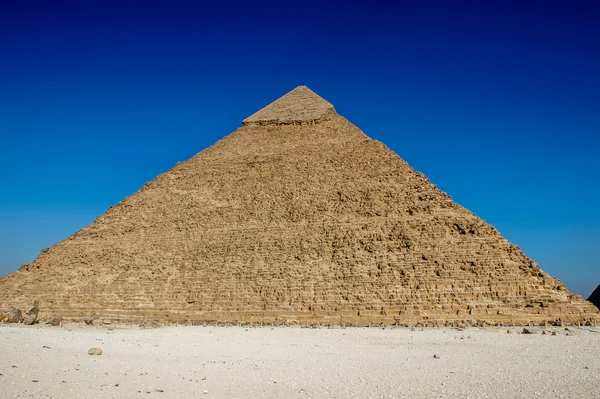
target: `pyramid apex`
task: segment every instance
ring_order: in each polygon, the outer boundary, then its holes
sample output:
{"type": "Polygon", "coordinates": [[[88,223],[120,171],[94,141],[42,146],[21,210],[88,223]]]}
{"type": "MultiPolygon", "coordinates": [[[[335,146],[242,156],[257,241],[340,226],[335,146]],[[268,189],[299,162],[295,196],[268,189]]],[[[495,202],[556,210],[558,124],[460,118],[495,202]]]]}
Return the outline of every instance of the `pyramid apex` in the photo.
{"type": "Polygon", "coordinates": [[[258,124],[262,125],[271,124],[299,124],[315,122],[329,119],[335,112],[334,106],[325,100],[306,86],[299,86],[242,121],[244,125],[253,124],[258,124]]]}

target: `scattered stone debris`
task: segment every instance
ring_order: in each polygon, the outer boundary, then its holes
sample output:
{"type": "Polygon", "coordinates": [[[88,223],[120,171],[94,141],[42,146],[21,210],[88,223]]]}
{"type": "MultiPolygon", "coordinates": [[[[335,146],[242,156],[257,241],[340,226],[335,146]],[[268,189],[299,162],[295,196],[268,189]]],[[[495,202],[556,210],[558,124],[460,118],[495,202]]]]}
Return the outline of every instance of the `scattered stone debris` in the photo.
{"type": "Polygon", "coordinates": [[[522,334],[526,335],[530,335],[537,334],[540,332],[532,328],[523,328],[522,333],[522,334]]]}
{"type": "Polygon", "coordinates": [[[31,325],[36,322],[40,307],[40,301],[37,299],[28,302],[25,306],[23,316],[22,314],[23,319],[23,323],[27,325],[31,325]]]}
{"type": "Polygon", "coordinates": [[[102,350],[99,348],[91,348],[88,352],[89,355],[102,355],[102,350]]]}
{"type": "Polygon", "coordinates": [[[23,319],[23,317],[21,312],[18,308],[14,307],[10,307],[6,313],[5,316],[7,322],[10,323],[20,323],[23,319]]]}

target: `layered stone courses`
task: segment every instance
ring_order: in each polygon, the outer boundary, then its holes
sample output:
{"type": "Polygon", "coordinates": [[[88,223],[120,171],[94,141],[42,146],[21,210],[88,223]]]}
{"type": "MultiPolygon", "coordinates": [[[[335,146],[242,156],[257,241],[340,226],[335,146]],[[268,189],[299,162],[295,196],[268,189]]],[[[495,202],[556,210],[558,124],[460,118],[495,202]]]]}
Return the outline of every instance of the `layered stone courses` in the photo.
{"type": "Polygon", "coordinates": [[[596,320],[599,310],[543,271],[516,246],[506,241],[494,228],[458,204],[380,142],[374,141],[330,108],[321,105],[297,115],[282,104],[298,109],[291,93],[308,93],[302,86],[244,121],[244,126],[197,155],[161,175],[96,219],[93,223],[38,255],[37,259],[0,280],[0,310],[40,298],[39,318],[79,319],[97,317],[124,320],[206,321],[354,325],[477,322],[512,324],[544,323],[559,320],[572,323],[596,320]]]}

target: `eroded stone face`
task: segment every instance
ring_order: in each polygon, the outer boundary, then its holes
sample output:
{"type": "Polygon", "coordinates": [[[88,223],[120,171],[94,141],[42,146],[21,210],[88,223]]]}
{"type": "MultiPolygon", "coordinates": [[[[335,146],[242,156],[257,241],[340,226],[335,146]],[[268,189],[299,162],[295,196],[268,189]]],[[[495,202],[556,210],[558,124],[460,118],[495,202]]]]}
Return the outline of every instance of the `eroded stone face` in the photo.
{"type": "Polygon", "coordinates": [[[23,321],[23,317],[21,312],[19,308],[13,307],[9,307],[4,316],[4,320],[9,323],[19,323],[23,321]]]}
{"type": "Polygon", "coordinates": [[[23,310],[23,323],[27,325],[33,324],[37,321],[37,317],[39,312],[40,304],[38,299],[34,299],[27,302],[25,307],[23,310]]]}
{"type": "Polygon", "coordinates": [[[247,119],[244,126],[187,161],[182,162],[109,210],[92,224],[40,254],[36,260],[0,280],[0,310],[33,297],[41,298],[40,319],[56,317],[104,320],[179,320],[266,323],[385,324],[501,323],[510,324],[551,321],[577,322],[597,317],[597,309],[580,297],[569,293],[561,283],[543,271],[516,246],[506,241],[495,228],[458,204],[380,142],[374,141],[330,108],[330,104],[300,88],[247,119]],[[309,99],[313,107],[294,102],[294,98],[309,99]]]}

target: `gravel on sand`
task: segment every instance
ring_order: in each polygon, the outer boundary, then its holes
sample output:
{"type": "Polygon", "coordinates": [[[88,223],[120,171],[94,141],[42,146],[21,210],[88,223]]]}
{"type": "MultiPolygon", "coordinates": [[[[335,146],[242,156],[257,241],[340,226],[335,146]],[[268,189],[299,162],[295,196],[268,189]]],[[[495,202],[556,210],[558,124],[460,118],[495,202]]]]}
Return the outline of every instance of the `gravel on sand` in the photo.
{"type": "MultiPolygon", "coordinates": [[[[453,329],[361,328],[331,329],[212,327],[173,327],[154,329],[68,327],[6,326],[0,326],[0,393],[3,398],[21,397],[36,398],[194,398],[400,398],[503,398],[507,397],[540,398],[576,397],[585,398],[598,397],[600,390],[600,328],[552,328],[545,334],[507,334],[507,329],[453,329]],[[93,347],[102,348],[102,356],[88,356],[88,350],[93,347]]],[[[510,329],[519,333],[522,329],[510,329]]]]}

